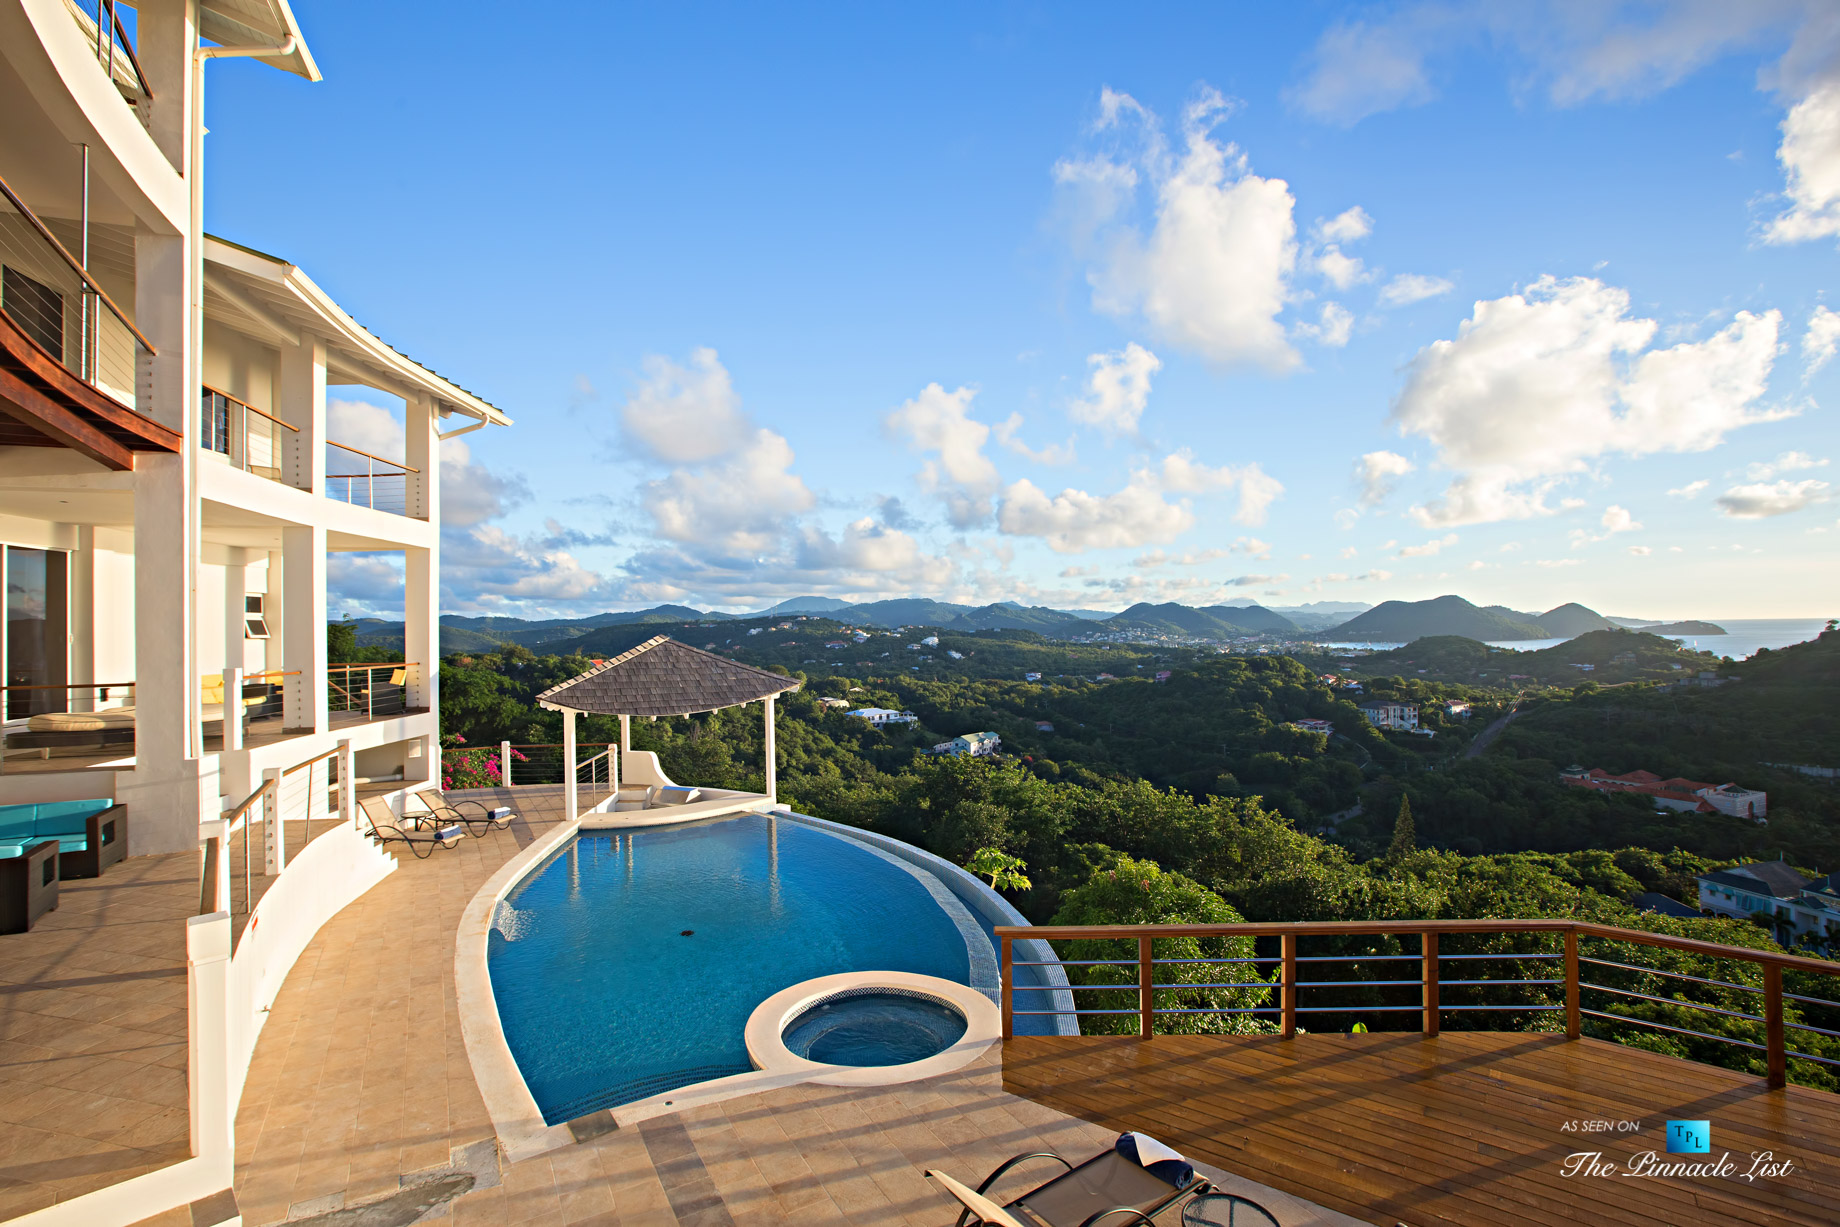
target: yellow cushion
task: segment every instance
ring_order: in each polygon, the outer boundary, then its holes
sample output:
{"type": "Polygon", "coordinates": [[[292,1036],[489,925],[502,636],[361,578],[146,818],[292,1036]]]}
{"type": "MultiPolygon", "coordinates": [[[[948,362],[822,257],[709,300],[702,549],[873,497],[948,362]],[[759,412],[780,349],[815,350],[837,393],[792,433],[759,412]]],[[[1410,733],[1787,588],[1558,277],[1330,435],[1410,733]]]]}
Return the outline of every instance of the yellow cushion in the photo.
{"type": "Polygon", "coordinates": [[[217,676],[206,675],[201,680],[202,693],[201,702],[222,704],[224,683],[221,675],[217,676]]]}

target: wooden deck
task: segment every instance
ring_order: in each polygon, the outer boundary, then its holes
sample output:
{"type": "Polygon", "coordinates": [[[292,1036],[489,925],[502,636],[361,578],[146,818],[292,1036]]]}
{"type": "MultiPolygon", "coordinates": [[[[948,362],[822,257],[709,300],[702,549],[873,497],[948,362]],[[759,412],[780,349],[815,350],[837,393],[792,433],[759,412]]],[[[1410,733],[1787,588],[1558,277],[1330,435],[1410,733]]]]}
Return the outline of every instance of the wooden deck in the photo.
{"type": "Polygon", "coordinates": [[[1840,1224],[1840,1096],[1796,1087],[1770,1091],[1762,1079],[1596,1040],[1523,1033],[1447,1032],[1434,1038],[1415,1033],[1238,1037],[1018,1038],[1004,1042],[1004,1090],[1108,1128],[1143,1130],[1200,1160],[1384,1227],[1441,1223],[1840,1224]],[[1727,1151],[1737,1172],[1725,1177],[1624,1177],[1635,1155],[1652,1149],[1663,1162],[1718,1161],[1727,1151]],[[1710,1120],[1712,1149],[1705,1156],[1666,1155],[1665,1128],[1669,1119],[1710,1120]],[[1564,1176],[1567,1155],[1600,1150],[1617,1174],[1564,1176]],[[1794,1162],[1788,1175],[1743,1180],[1759,1150],[1794,1162]],[[1640,1121],[1639,1133],[1561,1131],[1567,1121],[1640,1121]]]}

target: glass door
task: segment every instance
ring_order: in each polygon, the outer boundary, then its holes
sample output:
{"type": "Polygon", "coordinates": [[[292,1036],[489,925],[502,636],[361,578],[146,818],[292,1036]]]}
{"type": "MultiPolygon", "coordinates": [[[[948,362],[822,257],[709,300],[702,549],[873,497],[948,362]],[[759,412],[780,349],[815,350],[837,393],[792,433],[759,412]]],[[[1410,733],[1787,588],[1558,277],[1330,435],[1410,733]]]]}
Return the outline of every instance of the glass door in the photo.
{"type": "Polygon", "coordinates": [[[62,552],[9,546],[4,549],[6,626],[5,647],[6,719],[20,719],[40,713],[68,711],[68,692],[62,688],[68,676],[67,556],[62,552]]]}

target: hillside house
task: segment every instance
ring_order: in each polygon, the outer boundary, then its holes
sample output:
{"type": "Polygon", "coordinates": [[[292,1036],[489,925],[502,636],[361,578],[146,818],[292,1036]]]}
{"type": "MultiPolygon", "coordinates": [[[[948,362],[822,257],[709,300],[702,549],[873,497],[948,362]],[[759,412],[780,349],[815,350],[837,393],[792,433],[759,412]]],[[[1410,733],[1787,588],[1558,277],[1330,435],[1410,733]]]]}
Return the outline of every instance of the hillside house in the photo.
{"type": "Polygon", "coordinates": [[[1472,711],[1472,706],[1469,702],[1456,700],[1445,701],[1444,708],[1447,717],[1459,719],[1468,719],[1472,711]]]}
{"type": "Polygon", "coordinates": [[[959,757],[976,757],[993,756],[1000,751],[1000,736],[994,732],[985,731],[966,734],[934,745],[929,752],[935,755],[959,757]]]}
{"type": "Polygon", "coordinates": [[[1333,735],[1334,730],[1331,722],[1319,719],[1306,718],[1289,722],[1292,727],[1305,731],[1322,733],[1326,736],[1333,735]]]}
{"type": "Polygon", "coordinates": [[[851,710],[848,715],[866,720],[879,729],[888,725],[910,725],[918,722],[918,717],[911,712],[870,707],[851,710]]]}
{"type": "Polygon", "coordinates": [[[1359,709],[1367,720],[1375,727],[1390,731],[1416,731],[1419,725],[1419,708],[1414,704],[1385,700],[1370,700],[1360,704],[1359,709]]]}
{"type": "Polygon", "coordinates": [[[838,709],[847,709],[849,705],[848,701],[843,699],[826,697],[817,700],[819,705],[827,708],[838,709]]]}
{"type": "Polygon", "coordinates": [[[1171,671],[1164,670],[1156,672],[1154,676],[1154,681],[1159,683],[1168,681],[1172,675],[1171,671]]]}
{"type": "Polygon", "coordinates": [[[1698,878],[1701,913],[1744,919],[1768,917],[1780,945],[1824,943],[1840,937],[1840,886],[1834,874],[1811,880],[1780,861],[1758,862],[1710,872],[1698,878]]]}
{"type": "Polygon", "coordinates": [[[1762,822],[1767,814],[1767,792],[1747,789],[1732,783],[1716,785],[1679,777],[1665,779],[1643,769],[1615,776],[1598,767],[1588,770],[1575,766],[1561,773],[1561,782],[1569,786],[1582,787],[1605,792],[1636,792],[1647,796],[1660,807],[1688,812],[1721,813],[1762,822]]]}
{"type": "Polygon", "coordinates": [[[1037,721],[1034,726],[1038,732],[1049,734],[1054,733],[1054,726],[1052,722],[1048,721],[1037,721]]]}
{"type": "Polygon", "coordinates": [[[1028,682],[1040,682],[1042,674],[1038,672],[1026,672],[1023,679],[1028,682]]]}
{"type": "Polygon", "coordinates": [[[919,642],[922,646],[933,647],[939,646],[939,636],[933,635],[922,638],[919,642]]]}

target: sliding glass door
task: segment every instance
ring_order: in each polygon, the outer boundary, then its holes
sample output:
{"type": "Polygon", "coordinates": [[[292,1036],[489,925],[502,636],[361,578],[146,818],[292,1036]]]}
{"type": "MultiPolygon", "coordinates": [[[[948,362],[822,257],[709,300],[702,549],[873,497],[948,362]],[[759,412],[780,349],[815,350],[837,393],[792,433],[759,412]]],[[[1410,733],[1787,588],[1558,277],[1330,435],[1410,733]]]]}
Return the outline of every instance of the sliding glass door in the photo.
{"type": "Polygon", "coordinates": [[[68,692],[63,688],[68,679],[68,579],[67,556],[64,552],[7,546],[4,551],[6,632],[4,647],[6,690],[5,717],[11,719],[68,710],[68,692]]]}

